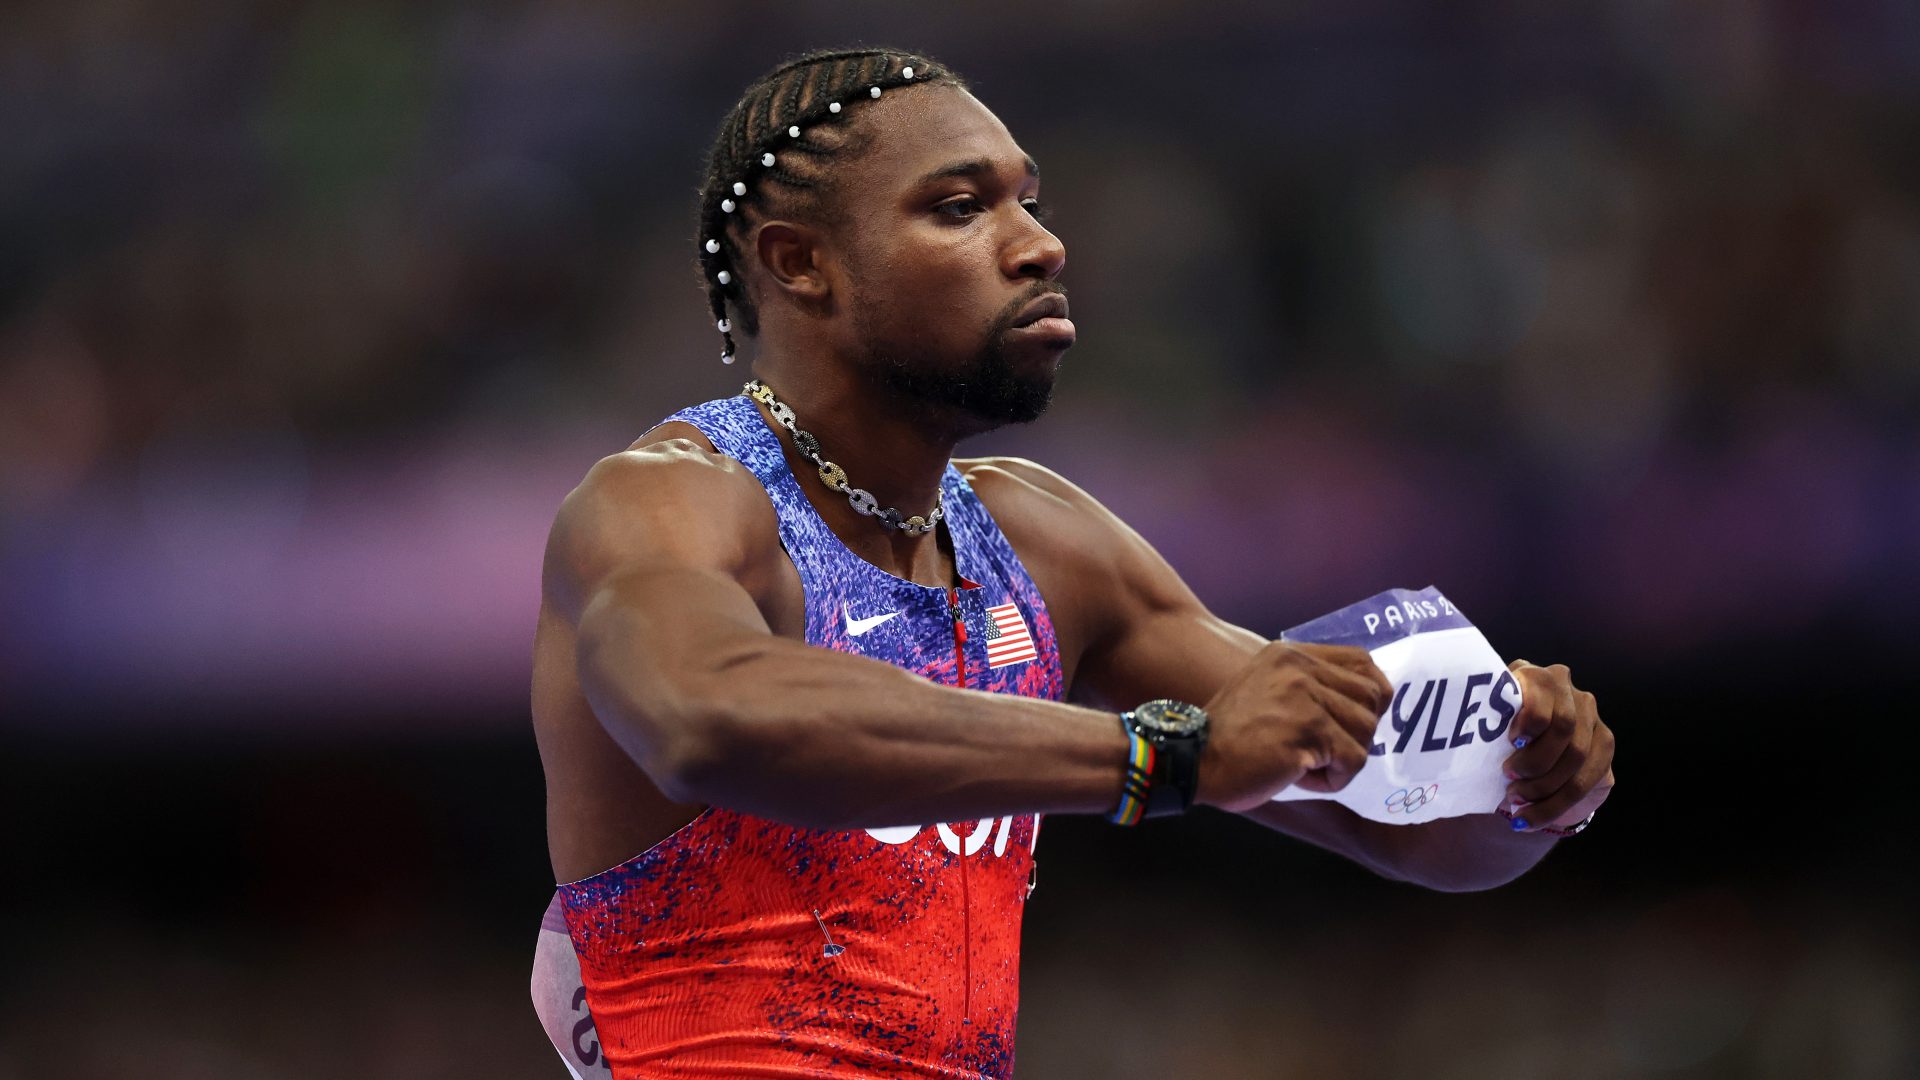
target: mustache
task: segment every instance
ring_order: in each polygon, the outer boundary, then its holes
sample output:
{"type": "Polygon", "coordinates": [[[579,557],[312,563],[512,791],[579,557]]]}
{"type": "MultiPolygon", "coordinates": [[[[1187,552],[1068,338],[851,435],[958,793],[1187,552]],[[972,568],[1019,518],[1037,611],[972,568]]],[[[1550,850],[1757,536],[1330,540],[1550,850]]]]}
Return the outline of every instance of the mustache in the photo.
{"type": "Polygon", "coordinates": [[[994,320],[991,333],[995,336],[1012,328],[1020,313],[1026,306],[1039,297],[1051,294],[1056,294],[1064,297],[1068,294],[1066,287],[1055,281],[1043,280],[1037,282],[1022,295],[1007,305],[994,320]]]}

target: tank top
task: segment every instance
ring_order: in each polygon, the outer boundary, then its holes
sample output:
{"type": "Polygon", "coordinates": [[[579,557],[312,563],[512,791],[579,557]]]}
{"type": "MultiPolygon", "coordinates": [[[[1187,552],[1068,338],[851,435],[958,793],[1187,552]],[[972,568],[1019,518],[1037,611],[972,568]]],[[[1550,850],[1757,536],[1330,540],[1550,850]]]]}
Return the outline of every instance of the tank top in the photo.
{"type": "MultiPolygon", "coordinates": [[[[559,898],[602,1049],[615,1077],[1009,1077],[1013,1072],[1021,918],[1030,885],[1039,814],[834,832],[802,828],[712,806],[680,830],[619,866],[559,887],[559,898]]],[[[986,509],[952,464],[941,478],[941,497],[960,584],[950,589],[924,586],[893,576],[852,553],[822,521],[788,467],[778,438],[744,395],[694,406],[668,418],[698,427],[719,452],[740,461],[764,486],[778,517],[779,537],[804,586],[808,644],[888,661],[938,683],[1058,701],[1063,677],[1053,630],[1037,588],[986,509]]]]}

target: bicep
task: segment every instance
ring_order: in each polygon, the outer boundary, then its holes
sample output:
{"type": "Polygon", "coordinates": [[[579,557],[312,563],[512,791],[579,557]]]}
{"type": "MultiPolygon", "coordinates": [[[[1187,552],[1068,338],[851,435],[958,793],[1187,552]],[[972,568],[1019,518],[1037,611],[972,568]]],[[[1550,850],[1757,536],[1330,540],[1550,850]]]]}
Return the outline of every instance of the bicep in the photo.
{"type": "Polygon", "coordinates": [[[1076,683],[1076,697],[1116,708],[1125,708],[1160,697],[1206,705],[1267,642],[1255,633],[1222,620],[1197,603],[1148,611],[1123,621],[1110,636],[1089,650],[1076,683]]]}
{"type": "Polygon", "coordinates": [[[637,561],[600,582],[583,608],[577,630],[578,665],[584,677],[606,664],[617,664],[635,688],[666,692],[691,679],[720,672],[735,660],[736,654],[772,640],[772,632],[755,602],[737,580],[713,569],[666,558],[637,561]]]}
{"type": "Polygon", "coordinates": [[[1125,708],[1158,696],[1204,704],[1266,641],[1257,634],[1232,625],[1210,613],[1153,545],[1085,490],[1041,465],[1019,458],[991,458],[967,463],[967,475],[994,511],[1042,585],[1072,677],[1071,698],[1090,705],[1125,708]]]}
{"type": "Polygon", "coordinates": [[[756,524],[755,514],[771,519],[772,512],[755,482],[737,463],[679,440],[602,459],[564,500],[549,535],[542,572],[543,597],[576,626],[597,594],[621,578],[646,570],[725,575],[738,583],[751,554],[744,540],[756,524]]]}
{"type": "Polygon", "coordinates": [[[543,574],[543,592],[550,606],[575,627],[575,669],[581,689],[610,733],[644,762],[661,751],[728,666],[774,640],[765,616],[743,582],[757,555],[746,538],[774,533],[753,515],[772,513],[755,481],[727,459],[682,444],[616,455],[599,463],[563,503],[550,535],[543,574]]]}
{"type": "Polygon", "coordinates": [[[1259,635],[1212,614],[1154,547],[1134,530],[1113,517],[1104,544],[1110,566],[1103,633],[1092,639],[1081,670],[1080,691],[1091,699],[1122,708],[1158,697],[1205,704],[1268,642],[1259,635]]]}

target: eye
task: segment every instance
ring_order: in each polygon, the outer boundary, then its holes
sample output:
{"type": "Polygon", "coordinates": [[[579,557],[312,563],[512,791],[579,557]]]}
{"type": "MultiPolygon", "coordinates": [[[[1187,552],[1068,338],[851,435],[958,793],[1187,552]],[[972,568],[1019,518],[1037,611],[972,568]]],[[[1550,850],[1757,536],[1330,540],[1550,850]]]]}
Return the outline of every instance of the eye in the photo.
{"type": "Polygon", "coordinates": [[[1022,205],[1036,221],[1045,223],[1054,213],[1051,204],[1044,203],[1037,198],[1030,198],[1022,201],[1022,205]]]}
{"type": "Polygon", "coordinates": [[[984,207],[975,196],[967,195],[934,206],[936,212],[957,220],[963,220],[983,211],[984,207]]]}

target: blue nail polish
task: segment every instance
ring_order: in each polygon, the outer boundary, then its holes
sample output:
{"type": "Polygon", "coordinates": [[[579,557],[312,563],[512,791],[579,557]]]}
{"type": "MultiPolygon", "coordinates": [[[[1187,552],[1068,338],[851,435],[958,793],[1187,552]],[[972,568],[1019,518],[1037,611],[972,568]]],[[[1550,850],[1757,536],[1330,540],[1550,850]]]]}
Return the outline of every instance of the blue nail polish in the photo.
{"type": "Polygon", "coordinates": [[[1513,744],[1516,749],[1523,748],[1528,745],[1529,739],[1524,736],[1519,736],[1513,742],[1513,744]]]}
{"type": "Polygon", "coordinates": [[[1516,831],[1522,831],[1529,827],[1528,822],[1524,818],[1516,816],[1512,818],[1512,828],[1516,831]]]}

